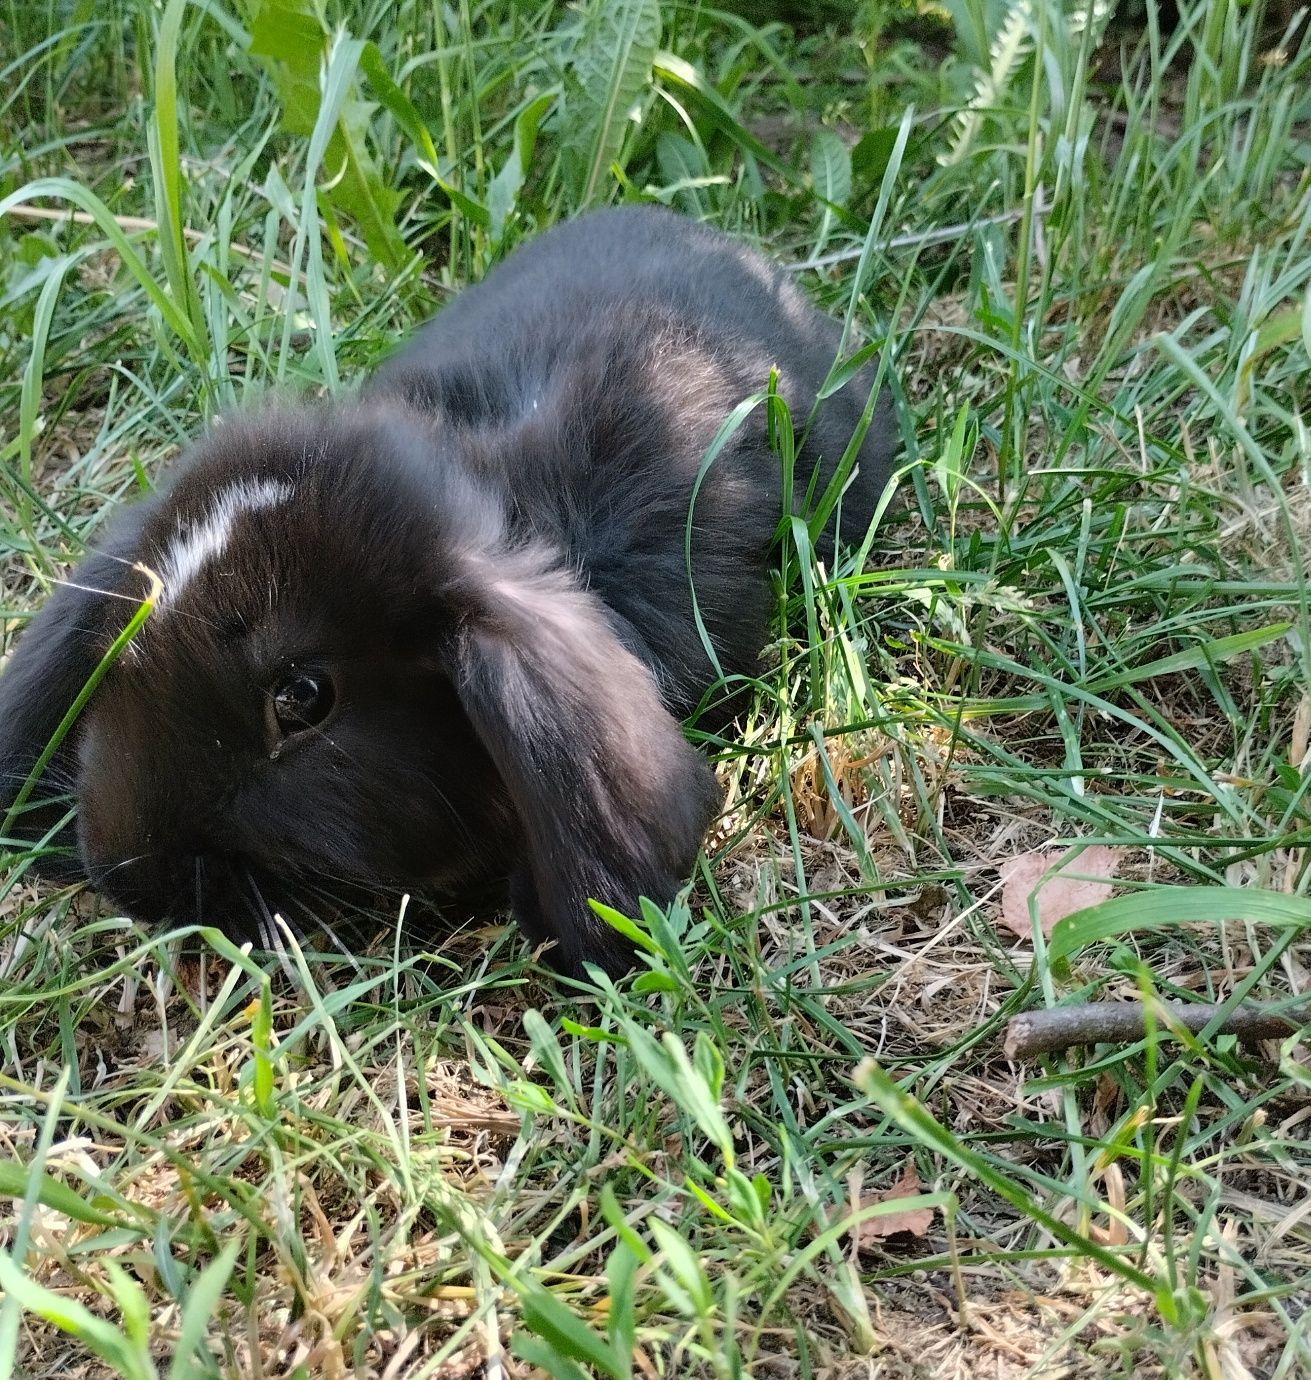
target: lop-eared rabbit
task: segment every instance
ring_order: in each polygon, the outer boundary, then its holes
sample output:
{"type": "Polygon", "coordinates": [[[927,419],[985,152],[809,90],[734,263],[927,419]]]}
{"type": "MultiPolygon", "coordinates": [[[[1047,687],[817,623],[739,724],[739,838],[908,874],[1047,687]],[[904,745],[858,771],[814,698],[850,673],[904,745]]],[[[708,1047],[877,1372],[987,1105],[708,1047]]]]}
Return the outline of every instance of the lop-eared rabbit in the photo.
{"type": "MultiPolygon", "coordinates": [[[[803,434],[793,506],[831,480],[871,395],[869,368],[815,408],[841,335],[777,266],[728,236],[657,208],[624,208],[587,215],[534,238],[440,312],[350,400],[276,405],[221,421],[188,451],[156,493],[117,512],[82,565],[29,623],[0,679],[0,806],[10,806],[67,711],[152,585],[145,566],[161,583],[152,613],[105,676],[9,831],[12,839],[47,842],[38,865],[58,878],[84,877],[122,912],[149,922],[213,924],[235,938],[268,937],[273,913],[302,918],[336,885],[451,890],[483,878],[508,877],[511,906],[524,933],[566,974],[592,962],[617,975],[632,964],[630,946],[588,907],[589,897],[633,915],[640,895],[666,905],[685,882],[721,800],[712,771],[679,727],[718,676],[751,674],[770,631],[773,548],[784,510],[782,468],[757,405],[707,466],[704,460],[726,419],[778,369],[778,389],[803,434]],[[76,825],[58,828],[74,800],[76,825]]],[[[889,474],[894,430],[881,399],[838,508],[846,541],[863,541],[889,474]]]]}

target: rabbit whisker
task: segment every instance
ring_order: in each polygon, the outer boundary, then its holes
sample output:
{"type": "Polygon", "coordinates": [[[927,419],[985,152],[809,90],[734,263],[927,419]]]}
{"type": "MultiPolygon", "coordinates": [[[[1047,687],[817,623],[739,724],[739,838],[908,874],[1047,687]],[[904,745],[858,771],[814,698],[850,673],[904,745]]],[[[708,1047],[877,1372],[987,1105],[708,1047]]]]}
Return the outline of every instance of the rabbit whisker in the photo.
{"type": "Polygon", "coordinates": [[[324,933],[330,942],[334,950],[342,956],[354,971],[358,974],[363,970],[358,960],[340,937],[334,927],[320,914],[314,914],[313,919],[316,927],[324,933]]]}
{"type": "Polygon", "coordinates": [[[297,982],[297,976],[275,917],[269,907],[253,874],[248,868],[241,868],[241,874],[247,885],[249,895],[253,898],[256,904],[257,927],[266,952],[276,957],[283,972],[294,986],[297,982]]]}
{"type": "Polygon", "coordinates": [[[97,884],[101,883],[115,872],[123,868],[145,861],[151,855],[143,853],[118,860],[102,872],[100,877],[96,879],[97,884]]]}

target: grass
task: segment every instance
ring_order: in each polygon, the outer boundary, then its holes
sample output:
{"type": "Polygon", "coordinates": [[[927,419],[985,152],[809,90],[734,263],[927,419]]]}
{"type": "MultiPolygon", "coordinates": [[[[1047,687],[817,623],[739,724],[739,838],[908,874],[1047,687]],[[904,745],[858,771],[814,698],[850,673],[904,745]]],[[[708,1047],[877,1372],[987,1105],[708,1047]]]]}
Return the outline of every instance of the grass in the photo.
{"type": "Polygon", "coordinates": [[[9,637],[118,499],[137,491],[209,417],[266,391],[343,385],[519,239],[589,203],[651,196],[759,241],[786,262],[854,334],[891,343],[906,478],[863,563],[779,582],[780,634],[749,717],[717,753],[730,804],[685,904],[649,916],[649,975],[577,1001],[487,920],[415,941],[394,925],[352,963],[290,944],[279,962],[206,936],[200,961],[78,895],[35,885],[21,850],[0,861],[1,1372],[14,1376],[442,1376],[1305,1375],[1311,1368],[1306,1047],[1163,1035],[1014,1066],[999,1051],[1004,1020],[1034,1006],[1138,996],[1286,1003],[1307,990],[1311,607],[1305,547],[1311,513],[1311,51],[1304,14],[1213,0],[1125,14],[961,0],[926,16],[877,0],[793,32],[761,12],[643,1],[328,2],[0,3],[0,554],[9,637]],[[1001,864],[1057,840],[1125,849],[1115,907],[1018,944],[996,928],[1001,864]]]}

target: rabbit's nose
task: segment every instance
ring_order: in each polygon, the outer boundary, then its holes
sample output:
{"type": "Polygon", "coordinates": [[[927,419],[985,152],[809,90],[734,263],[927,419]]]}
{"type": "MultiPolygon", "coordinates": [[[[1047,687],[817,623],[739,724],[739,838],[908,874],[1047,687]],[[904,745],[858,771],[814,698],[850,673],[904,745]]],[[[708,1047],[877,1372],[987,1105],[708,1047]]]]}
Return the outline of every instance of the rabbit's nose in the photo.
{"type": "Polygon", "coordinates": [[[218,855],[195,853],[164,858],[147,854],[93,867],[90,871],[90,879],[95,889],[134,918],[151,923],[168,922],[174,924],[203,923],[210,920],[214,906],[231,891],[231,869],[226,859],[218,855]]]}

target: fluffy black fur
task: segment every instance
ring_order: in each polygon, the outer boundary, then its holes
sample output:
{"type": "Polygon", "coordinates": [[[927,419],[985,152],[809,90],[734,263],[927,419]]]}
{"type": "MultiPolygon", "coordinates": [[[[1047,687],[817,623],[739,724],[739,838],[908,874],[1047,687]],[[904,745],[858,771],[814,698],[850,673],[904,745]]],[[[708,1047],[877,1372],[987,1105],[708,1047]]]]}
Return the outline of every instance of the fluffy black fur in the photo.
{"type": "MultiPolygon", "coordinates": [[[[554,941],[553,962],[570,973],[592,960],[617,973],[632,961],[627,946],[587,908],[590,896],[631,914],[641,894],[665,904],[685,880],[720,799],[711,771],[678,727],[715,678],[693,615],[692,591],[724,671],[751,673],[769,628],[771,548],[782,510],[780,468],[758,407],[712,464],[695,498],[689,581],[684,542],[695,481],[716,430],[776,365],[793,416],[801,426],[834,359],[839,332],[780,271],[730,238],[663,211],[632,208],[592,214],[535,239],[452,303],[350,402],[279,408],[223,422],[190,451],[162,491],[116,515],[99,547],[31,622],[0,682],[0,804],[9,801],[147,585],[134,561],[165,574],[164,599],[101,685],[46,778],[77,801],[76,863],[63,864],[140,919],[213,923],[236,935],[258,934],[271,909],[302,910],[323,883],[453,887],[481,877],[510,874],[513,909],[530,939],[554,941]],[[288,733],[270,708],[277,686],[302,673],[332,685],[333,709],[321,723],[288,733]]],[[[831,477],[870,395],[868,371],[822,405],[806,439],[797,486],[831,477]]],[[[840,509],[847,536],[862,539],[889,473],[893,429],[881,404],[840,509]]],[[[62,816],[48,801],[20,815],[18,837],[41,839],[62,816]]]]}

